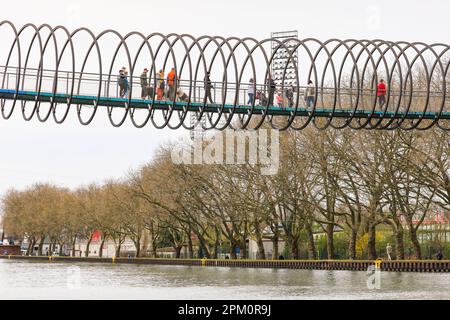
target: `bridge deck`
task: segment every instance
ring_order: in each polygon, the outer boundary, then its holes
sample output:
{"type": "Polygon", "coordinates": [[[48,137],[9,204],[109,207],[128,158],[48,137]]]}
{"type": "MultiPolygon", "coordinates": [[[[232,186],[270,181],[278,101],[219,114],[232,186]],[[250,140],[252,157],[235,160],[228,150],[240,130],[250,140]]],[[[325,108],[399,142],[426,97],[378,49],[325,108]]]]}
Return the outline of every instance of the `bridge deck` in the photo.
{"type": "MultiPolygon", "coordinates": [[[[314,112],[314,116],[319,117],[329,117],[348,118],[352,116],[355,118],[366,118],[370,117],[377,118],[435,119],[438,117],[441,119],[450,119],[450,112],[442,112],[439,116],[439,112],[426,112],[408,111],[410,112],[398,111],[362,110],[344,109],[315,108],[314,112]]],[[[129,105],[131,108],[142,109],[148,109],[149,104],[153,103],[153,108],[157,110],[170,110],[181,111],[185,110],[193,112],[201,111],[204,106],[204,111],[209,112],[218,113],[222,106],[218,104],[206,104],[205,107],[202,103],[194,102],[190,103],[182,102],[163,101],[155,100],[156,101],[137,99],[131,99],[129,105]]],[[[0,89],[0,98],[5,99],[14,99],[17,94],[17,100],[31,101],[50,102],[54,94],[44,92],[40,93],[29,91],[18,91],[6,89],[0,89]]],[[[283,108],[274,106],[270,106],[267,110],[267,115],[289,116],[294,113],[297,116],[309,117],[313,111],[312,109],[298,108],[283,108]]],[[[98,106],[119,107],[124,108],[128,99],[122,98],[100,97],[97,102],[98,106]]],[[[237,105],[234,112],[238,114],[249,114],[253,107],[253,114],[263,114],[266,110],[265,106],[248,106],[237,105]]],[[[71,103],[75,105],[79,104],[84,105],[94,105],[97,98],[96,96],[78,95],[73,95],[71,103]]],[[[66,94],[56,94],[54,98],[54,103],[67,104],[70,95],[66,94]]],[[[230,113],[235,106],[227,104],[223,108],[223,113],[230,113]]]]}

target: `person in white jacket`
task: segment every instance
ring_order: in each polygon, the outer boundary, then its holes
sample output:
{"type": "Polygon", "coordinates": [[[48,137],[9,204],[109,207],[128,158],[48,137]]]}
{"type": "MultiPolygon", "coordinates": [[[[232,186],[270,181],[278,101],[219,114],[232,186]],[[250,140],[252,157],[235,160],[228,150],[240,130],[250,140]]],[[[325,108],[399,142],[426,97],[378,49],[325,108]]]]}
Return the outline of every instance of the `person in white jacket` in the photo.
{"type": "Polygon", "coordinates": [[[252,77],[249,81],[248,90],[248,100],[247,104],[249,105],[253,105],[254,99],[254,92],[255,94],[254,87],[254,81],[252,77]]]}

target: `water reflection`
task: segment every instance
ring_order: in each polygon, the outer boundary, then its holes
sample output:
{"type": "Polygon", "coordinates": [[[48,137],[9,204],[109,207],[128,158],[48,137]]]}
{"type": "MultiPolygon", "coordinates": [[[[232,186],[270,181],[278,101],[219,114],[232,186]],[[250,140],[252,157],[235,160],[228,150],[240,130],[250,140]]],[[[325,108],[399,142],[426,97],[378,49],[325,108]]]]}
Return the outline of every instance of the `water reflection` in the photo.
{"type": "Polygon", "coordinates": [[[367,277],[366,272],[294,270],[290,269],[253,269],[218,267],[157,266],[141,265],[70,263],[40,263],[24,261],[0,260],[0,294],[2,299],[184,299],[450,299],[450,274],[440,273],[431,274],[425,273],[381,273],[381,290],[368,290],[366,283],[367,277]],[[79,287],[70,285],[74,280],[79,282],[79,287]]]}

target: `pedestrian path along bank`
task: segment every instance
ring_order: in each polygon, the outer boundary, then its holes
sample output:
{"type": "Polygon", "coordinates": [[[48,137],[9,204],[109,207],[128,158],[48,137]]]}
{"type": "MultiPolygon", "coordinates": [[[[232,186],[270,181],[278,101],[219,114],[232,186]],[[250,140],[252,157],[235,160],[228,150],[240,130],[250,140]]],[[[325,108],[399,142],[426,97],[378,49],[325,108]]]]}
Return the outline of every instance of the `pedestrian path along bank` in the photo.
{"type": "Polygon", "coordinates": [[[450,260],[418,260],[388,261],[378,260],[374,261],[368,260],[242,260],[220,259],[165,259],[143,258],[104,258],[45,256],[30,256],[8,255],[1,255],[0,259],[7,259],[49,262],[78,262],[101,263],[116,263],[166,265],[180,265],[206,267],[229,267],[252,268],[294,269],[325,270],[338,270],[365,271],[372,266],[382,271],[409,272],[450,272],[450,260]]]}

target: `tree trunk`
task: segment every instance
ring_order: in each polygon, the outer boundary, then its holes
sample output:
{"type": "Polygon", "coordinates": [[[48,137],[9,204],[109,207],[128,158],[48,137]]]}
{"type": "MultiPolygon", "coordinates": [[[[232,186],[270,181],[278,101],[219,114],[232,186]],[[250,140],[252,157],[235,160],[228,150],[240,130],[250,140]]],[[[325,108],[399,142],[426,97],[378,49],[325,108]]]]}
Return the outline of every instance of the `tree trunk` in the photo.
{"type": "Polygon", "coordinates": [[[64,243],[59,243],[59,256],[62,256],[63,254],[63,249],[64,243]]]}
{"type": "Polygon", "coordinates": [[[349,257],[351,260],[355,260],[356,258],[356,249],[357,235],[357,231],[352,228],[350,236],[349,249],[349,257]]]}
{"type": "Polygon", "coordinates": [[[33,254],[34,253],[34,249],[37,243],[37,239],[33,239],[33,241],[30,254],[33,254]]]}
{"type": "Polygon", "coordinates": [[[311,259],[316,260],[317,258],[317,253],[316,251],[314,237],[311,224],[309,223],[307,223],[305,227],[306,227],[307,236],[308,248],[308,258],[311,259]]]}
{"type": "Polygon", "coordinates": [[[199,237],[200,247],[202,251],[204,257],[208,259],[212,258],[211,257],[209,250],[203,237],[199,237]]]}
{"type": "Polygon", "coordinates": [[[45,236],[41,237],[41,238],[39,242],[38,252],[38,256],[42,256],[43,244],[44,244],[45,236]]]}
{"type": "Polygon", "coordinates": [[[277,259],[279,255],[279,236],[278,232],[275,232],[273,237],[272,240],[273,250],[272,255],[272,259],[277,259]]]}
{"type": "Polygon", "coordinates": [[[207,243],[205,239],[201,233],[195,230],[193,232],[197,237],[199,241],[199,243],[200,249],[201,249],[204,256],[209,259],[210,258],[210,254],[209,250],[207,246],[207,243]]]}
{"type": "Polygon", "coordinates": [[[30,250],[32,246],[32,243],[29,239],[29,241],[26,253],[27,256],[30,255],[30,250]]]}
{"type": "Polygon", "coordinates": [[[410,236],[413,246],[414,253],[415,259],[421,260],[422,259],[421,252],[420,244],[417,237],[417,233],[415,228],[411,223],[409,227],[410,229],[410,236]]]}
{"type": "Polygon", "coordinates": [[[230,255],[231,259],[237,259],[236,250],[236,249],[238,246],[236,243],[232,242],[231,246],[231,250],[230,255]]]}
{"type": "Polygon", "coordinates": [[[404,240],[404,232],[402,228],[400,227],[399,229],[398,227],[395,234],[396,238],[396,259],[399,260],[403,260],[405,259],[404,240]]]}
{"type": "Polygon", "coordinates": [[[52,256],[54,251],[55,251],[56,245],[56,241],[53,241],[51,244],[51,248],[49,248],[49,256],[52,256]]]}
{"type": "Polygon", "coordinates": [[[370,260],[374,260],[377,258],[376,247],[376,225],[372,223],[369,224],[368,233],[368,259],[370,260]]]}
{"type": "Polygon", "coordinates": [[[258,259],[265,260],[265,253],[264,244],[262,240],[263,239],[258,239],[257,242],[258,250],[256,258],[258,259]]]}
{"type": "Polygon", "coordinates": [[[120,240],[119,241],[119,242],[117,246],[116,247],[115,257],[118,258],[120,257],[121,247],[122,244],[120,240]]]}
{"type": "Polygon", "coordinates": [[[334,225],[332,224],[328,224],[326,229],[327,233],[327,258],[330,259],[334,259],[334,225]]]}
{"type": "Polygon", "coordinates": [[[179,259],[181,255],[182,246],[176,246],[175,248],[174,246],[175,252],[175,258],[179,259]]]}
{"type": "Polygon", "coordinates": [[[90,246],[92,239],[92,235],[91,235],[87,243],[85,251],[85,257],[89,257],[89,252],[90,246]]]}
{"type": "Polygon", "coordinates": [[[76,235],[73,239],[71,245],[72,243],[72,254],[71,252],[72,257],[75,257],[76,239],[76,235]]]}
{"type": "Polygon", "coordinates": [[[155,240],[153,239],[152,238],[151,247],[151,257],[153,258],[157,258],[157,244],[155,240]]]}
{"type": "Polygon", "coordinates": [[[254,222],[255,229],[255,233],[258,250],[257,252],[256,259],[260,259],[265,260],[265,252],[264,245],[262,237],[262,233],[260,229],[260,225],[257,219],[254,222]]]}
{"type": "Polygon", "coordinates": [[[106,237],[104,237],[101,242],[99,249],[99,257],[102,258],[103,256],[103,250],[104,244],[106,240],[106,237]]]}
{"type": "Polygon", "coordinates": [[[191,236],[191,232],[190,231],[187,233],[188,245],[188,257],[189,259],[193,259],[193,245],[191,236]]]}
{"type": "Polygon", "coordinates": [[[26,254],[28,256],[32,254],[34,247],[36,241],[34,239],[30,239],[29,242],[29,243],[26,254]]]}
{"type": "Polygon", "coordinates": [[[140,240],[140,236],[135,242],[136,253],[135,257],[140,257],[141,251],[140,245],[141,241],[140,240]]]}
{"type": "Polygon", "coordinates": [[[218,257],[218,253],[220,245],[220,239],[217,235],[214,243],[214,246],[213,259],[217,259],[218,257]]]}
{"type": "Polygon", "coordinates": [[[297,238],[293,238],[295,239],[291,239],[290,243],[291,251],[291,258],[294,259],[298,259],[299,257],[298,240],[297,238]]]}
{"type": "Polygon", "coordinates": [[[247,259],[248,255],[248,250],[245,238],[244,236],[244,239],[241,244],[240,249],[241,247],[240,255],[242,259],[247,259]]]}
{"type": "Polygon", "coordinates": [[[143,238],[141,249],[141,256],[146,258],[148,249],[149,243],[149,232],[145,229],[144,228],[143,233],[144,237],[143,238]]]}

